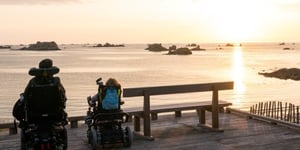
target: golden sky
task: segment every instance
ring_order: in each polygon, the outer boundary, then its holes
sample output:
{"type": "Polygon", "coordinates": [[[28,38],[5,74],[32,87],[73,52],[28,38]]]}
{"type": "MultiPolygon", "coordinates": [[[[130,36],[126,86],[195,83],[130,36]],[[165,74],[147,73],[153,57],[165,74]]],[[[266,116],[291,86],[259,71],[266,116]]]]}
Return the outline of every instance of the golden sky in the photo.
{"type": "Polygon", "coordinates": [[[150,43],[154,42],[167,43],[216,42],[300,42],[300,1],[294,0],[0,0],[0,45],[5,44],[25,44],[34,43],[37,41],[55,41],[60,44],[65,43],[102,43],[106,42],[115,43],[150,43]]]}

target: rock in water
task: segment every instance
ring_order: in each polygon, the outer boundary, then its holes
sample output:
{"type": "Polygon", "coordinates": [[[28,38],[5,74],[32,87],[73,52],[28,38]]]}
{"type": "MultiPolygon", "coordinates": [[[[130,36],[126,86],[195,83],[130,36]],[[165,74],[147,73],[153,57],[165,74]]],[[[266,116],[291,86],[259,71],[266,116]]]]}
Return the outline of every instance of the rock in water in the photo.
{"type": "Polygon", "coordinates": [[[60,50],[60,49],[56,43],[56,42],[53,41],[49,42],[42,42],[38,41],[36,44],[30,44],[29,47],[25,47],[20,49],[21,50],[60,50]]]}
{"type": "Polygon", "coordinates": [[[284,68],[271,72],[268,73],[264,72],[263,73],[259,72],[258,74],[262,75],[266,77],[273,77],[281,79],[285,79],[285,80],[289,79],[294,80],[300,80],[300,69],[296,68],[292,68],[288,69],[287,68],[284,68]]]}

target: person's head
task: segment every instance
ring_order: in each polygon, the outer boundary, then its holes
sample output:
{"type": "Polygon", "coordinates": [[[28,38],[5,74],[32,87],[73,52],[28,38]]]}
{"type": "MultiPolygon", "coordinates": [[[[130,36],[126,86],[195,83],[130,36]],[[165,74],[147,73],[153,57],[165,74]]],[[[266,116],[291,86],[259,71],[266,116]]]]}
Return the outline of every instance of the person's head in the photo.
{"type": "Polygon", "coordinates": [[[105,85],[107,86],[114,87],[112,86],[116,87],[120,87],[120,83],[115,79],[114,78],[110,78],[106,81],[105,85]]]}
{"type": "Polygon", "coordinates": [[[39,68],[35,68],[35,67],[30,69],[29,72],[30,75],[35,76],[46,77],[50,77],[59,72],[59,68],[54,66],[53,65],[53,61],[50,59],[47,58],[42,60],[39,63],[39,68]]]}

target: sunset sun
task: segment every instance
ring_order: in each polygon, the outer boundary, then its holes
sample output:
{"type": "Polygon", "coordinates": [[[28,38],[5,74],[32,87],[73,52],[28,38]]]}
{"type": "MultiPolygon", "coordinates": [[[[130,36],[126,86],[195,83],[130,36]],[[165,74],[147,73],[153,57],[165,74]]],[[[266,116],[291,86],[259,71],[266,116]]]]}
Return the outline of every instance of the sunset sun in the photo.
{"type": "Polygon", "coordinates": [[[213,30],[213,34],[219,39],[234,42],[241,42],[247,40],[251,40],[257,38],[261,33],[265,24],[261,23],[264,21],[264,18],[268,11],[268,7],[264,6],[263,2],[255,1],[247,1],[231,0],[229,1],[219,1],[217,5],[214,3],[207,3],[207,7],[206,11],[210,19],[211,27],[213,30]]]}

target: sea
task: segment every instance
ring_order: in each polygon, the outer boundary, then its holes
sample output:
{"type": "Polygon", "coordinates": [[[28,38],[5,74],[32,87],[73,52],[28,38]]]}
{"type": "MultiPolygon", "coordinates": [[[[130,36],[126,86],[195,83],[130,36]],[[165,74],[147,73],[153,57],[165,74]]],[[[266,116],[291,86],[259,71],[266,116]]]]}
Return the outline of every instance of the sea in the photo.
{"type": "MultiPolygon", "coordinates": [[[[54,66],[60,67],[60,72],[55,76],[59,76],[66,90],[67,100],[66,110],[70,116],[85,115],[88,108],[87,97],[96,94],[97,90],[96,79],[101,77],[104,82],[109,78],[115,78],[121,83],[122,88],[145,87],[175,85],[207,83],[234,81],[234,89],[230,90],[219,91],[219,99],[227,101],[234,104],[230,107],[248,111],[251,106],[259,102],[274,101],[280,101],[300,105],[300,81],[287,80],[265,77],[257,73],[262,72],[271,72],[283,68],[300,68],[300,43],[287,43],[281,44],[275,42],[273,43],[244,43],[226,47],[226,43],[199,43],[200,47],[207,50],[203,51],[193,51],[191,55],[166,55],[168,51],[160,52],[153,52],[146,50],[148,43],[142,44],[125,44],[125,47],[93,47],[92,44],[62,44],[58,46],[62,49],[58,51],[32,51],[8,49],[0,49],[0,120],[13,119],[12,110],[15,103],[32,77],[28,73],[29,69],[33,67],[38,67],[38,62],[45,58],[49,58],[53,60],[54,66]]],[[[156,105],[176,103],[182,103],[192,101],[207,101],[212,99],[212,92],[198,92],[192,93],[151,96],[151,105],[156,105]]],[[[125,103],[122,108],[143,107],[143,97],[134,97],[132,98],[122,98],[125,103]]],[[[167,48],[172,45],[179,47],[185,47],[188,43],[173,44],[175,43],[162,43],[162,46],[167,48]]]]}

